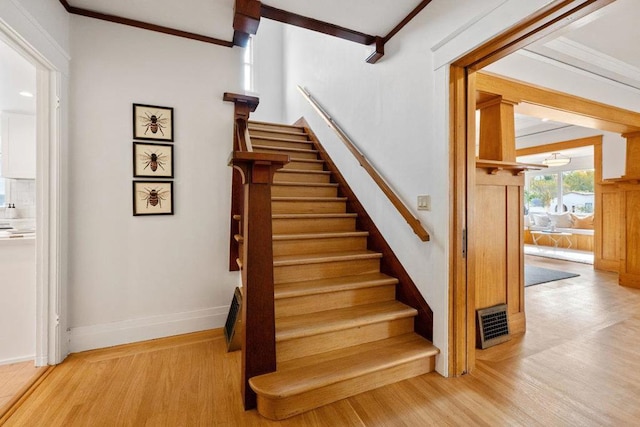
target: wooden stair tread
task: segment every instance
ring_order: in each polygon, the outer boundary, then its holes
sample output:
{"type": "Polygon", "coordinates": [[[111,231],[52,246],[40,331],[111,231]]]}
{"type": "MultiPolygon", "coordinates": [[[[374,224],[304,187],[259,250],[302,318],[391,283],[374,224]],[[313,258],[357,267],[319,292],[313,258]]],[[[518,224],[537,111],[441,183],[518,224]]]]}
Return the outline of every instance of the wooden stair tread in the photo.
{"type": "Polygon", "coordinates": [[[340,185],[336,183],[326,183],[304,182],[294,182],[276,181],[271,185],[276,186],[285,186],[308,187],[330,187],[334,188],[340,185]]]}
{"type": "MultiPolygon", "coordinates": [[[[270,141],[283,142],[298,143],[303,144],[307,144],[311,146],[313,146],[313,142],[312,141],[308,141],[291,139],[282,138],[278,137],[264,136],[257,135],[251,137],[251,141],[258,140],[270,141]]],[[[261,145],[265,145],[263,144],[258,144],[261,145]]],[[[295,134],[298,135],[300,134],[295,134]]]]}
{"type": "Polygon", "coordinates": [[[370,304],[343,308],[280,318],[276,324],[276,342],[278,342],[330,332],[359,327],[366,325],[416,316],[417,310],[398,301],[394,300],[370,304]]]}
{"type": "Polygon", "coordinates": [[[415,334],[408,334],[360,345],[347,350],[343,349],[318,355],[310,356],[293,361],[298,366],[251,378],[250,382],[251,388],[259,394],[271,398],[284,398],[320,388],[343,381],[386,369],[415,360],[432,357],[439,353],[438,349],[425,339],[415,334]]]}
{"type": "Polygon", "coordinates": [[[266,132],[275,134],[290,135],[300,136],[303,135],[307,136],[309,135],[305,132],[296,132],[276,129],[263,126],[253,125],[249,121],[249,126],[248,128],[251,134],[252,129],[253,131],[266,132]]]}
{"type": "Polygon", "coordinates": [[[323,213],[319,214],[315,213],[314,214],[300,213],[296,213],[294,214],[273,214],[271,219],[317,219],[340,218],[356,218],[358,214],[354,213],[323,213]]]}
{"type": "Polygon", "coordinates": [[[291,265],[312,264],[339,261],[346,261],[363,259],[382,258],[382,253],[366,250],[363,251],[331,252],[333,253],[319,254],[291,255],[274,257],[273,265],[275,267],[291,265]]]}
{"type": "Polygon", "coordinates": [[[350,290],[379,286],[394,285],[398,283],[398,279],[381,273],[371,273],[351,276],[344,276],[336,278],[322,279],[280,284],[275,284],[275,299],[295,298],[300,296],[311,295],[350,290]]]}
{"type": "MultiPolygon", "coordinates": [[[[281,169],[277,170],[278,173],[287,174],[292,173],[299,174],[326,175],[330,175],[331,173],[330,171],[320,170],[315,170],[295,169],[281,169]]],[[[274,185],[278,183],[278,181],[274,181],[274,185]]]]}
{"type": "Polygon", "coordinates": [[[344,237],[365,237],[370,234],[366,231],[351,231],[349,232],[333,232],[319,233],[297,234],[283,234],[273,235],[273,241],[294,240],[321,239],[337,238],[344,237]]]}
{"type": "Polygon", "coordinates": [[[252,125],[256,125],[260,127],[270,128],[273,127],[287,128],[294,129],[299,131],[304,132],[304,127],[295,125],[266,122],[261,121],[249,120],[248,123],[249,127],[252,127],[252,125]]]}
{"type": "Polygon", "coordinates": [[[270,199],[273,201],[308,202],[324,202],[322,203],[331,202],[340,202],[347,201],[347,197],[312,197],[296,196],[292,197],[282,196],[275,196],[270,199]]]}
{"type": "Polygon", "coordinates": [[[257,149],[286,152],[289,153],[318,153],[318,150],[309,149],[305,149],[291,148],[275,146],[269,146],[256,144],[252,144],[254,150],[257,149]]]}

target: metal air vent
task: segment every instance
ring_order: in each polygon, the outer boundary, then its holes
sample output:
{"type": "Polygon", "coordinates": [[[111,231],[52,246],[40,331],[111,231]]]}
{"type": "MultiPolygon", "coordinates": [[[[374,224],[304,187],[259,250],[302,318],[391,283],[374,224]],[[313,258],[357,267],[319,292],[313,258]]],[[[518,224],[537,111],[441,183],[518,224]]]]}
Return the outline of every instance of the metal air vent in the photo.
{"type": "Polygon", "coordinates": [[[233,299],[232,299],[228,315],[225,323],[224,332],[227,344],[227,347],[229,352],[237,350],[241,348],[240,338],[241,336],[241,326],[242,293],[240,288],[236,287],[234,293],[233,299]]]}
{"type": "Polygon", "coordinates": [[[507,313],[507,304],[501,304],[494,306],[477,310],[477,331],[476,335],[477,347],[484,349],[501,343],[510,340],[507,313]]]}

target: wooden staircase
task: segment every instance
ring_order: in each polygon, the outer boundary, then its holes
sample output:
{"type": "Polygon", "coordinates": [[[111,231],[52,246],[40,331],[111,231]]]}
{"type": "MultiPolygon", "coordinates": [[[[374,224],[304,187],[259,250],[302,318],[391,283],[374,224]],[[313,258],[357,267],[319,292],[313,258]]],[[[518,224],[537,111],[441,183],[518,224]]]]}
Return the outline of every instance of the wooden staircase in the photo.
{"type": "Polygon", "coordinates": [[[275,291],[276,343],[277,371],[249,379],[249,384],[256,393],[258,412],[267,418],[283,419],[365,391],[433,371],[438,350],[429,341],[414,332],[416,310],[396,300],[397,279],[380,272],[381,253],[367,249],[369,232],[356,230],[356,214],[347,212],[347,198],[341,195],[339,184],[332,182],[332,175],[319,155],[319,150],[302,127],[255,122],[248,122],[253,151],[289,155],[291,162],[276,172],[272,189],[273,260],[275,291]]]}

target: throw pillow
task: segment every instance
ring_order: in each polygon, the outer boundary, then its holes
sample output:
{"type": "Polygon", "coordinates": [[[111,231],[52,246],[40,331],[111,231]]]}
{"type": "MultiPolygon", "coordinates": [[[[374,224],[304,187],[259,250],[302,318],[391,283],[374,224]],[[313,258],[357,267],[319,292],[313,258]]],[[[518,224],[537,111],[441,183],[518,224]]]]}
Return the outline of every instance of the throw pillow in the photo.
{"type": "Polygon", "coordinates": [[[534,224],[537,226],[544,227],[548,227],[550,224],[550,220],[548,215],[546,214],[534,214],[533,216],[534,224]]]}
{"type": "Polygon", "coordinates": [[[572,214],[572,217],[574,221],[574,228],[583,229],[594,229],[594,216],[593,214],[586,216],[582,217],[572,214]]]}
{"type": "Polygon", "coordinates": [[[561,214],[557,214],[549,213],[550,222],[552,226],[559,228],[573,228],[573,220],[569,211],[561,214]]]}

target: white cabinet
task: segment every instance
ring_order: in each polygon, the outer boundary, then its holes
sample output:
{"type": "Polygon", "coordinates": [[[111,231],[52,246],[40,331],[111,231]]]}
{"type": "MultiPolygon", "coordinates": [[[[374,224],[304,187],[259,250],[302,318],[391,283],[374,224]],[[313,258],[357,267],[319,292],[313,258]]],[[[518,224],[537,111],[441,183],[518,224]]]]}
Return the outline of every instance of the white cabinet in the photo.
{"type": "Polygon", "coordinates": [[[0,134],[2,153],[2,176],[6,178],[36,179],[36,123],[34,115],[2,112],[0,115],[0,134]]]}

